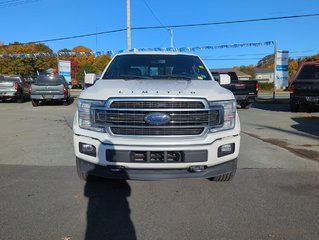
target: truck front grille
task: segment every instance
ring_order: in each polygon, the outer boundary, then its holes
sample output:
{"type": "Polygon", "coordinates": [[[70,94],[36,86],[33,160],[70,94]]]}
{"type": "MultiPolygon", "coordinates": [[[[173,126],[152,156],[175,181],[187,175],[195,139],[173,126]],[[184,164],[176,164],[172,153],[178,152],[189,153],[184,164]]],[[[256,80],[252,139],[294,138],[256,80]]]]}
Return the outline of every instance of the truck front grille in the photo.
{"type": "Polygon", "coordinates": [[[113,135],[146,136],[174,136],[201,135],[208,128],[221,126],[223,120],[222,117],[223,116],[222,109],[212,109],[205,107],[205,104],[201,101],[178,100],[173,99],[172,101],[166,100],[149,100],[126,100],[121,101],[121,100],[112,101],[108,108],[99,108],[94,110],[94,124],[98,126],[102,126],[107,128],[113,135]],[[145,120],[145,117],[152,113],[160,113],[169,116],[169,121],[164,124],[151,124],[145,120]]]}
{"type": "Polygon", "coordinates": [[[193,109],[204,108],[204,106],[202,102],[196,101],[115,101],[111,103],[110,107],[113,108],[118,108],[139,109],[163,109],[167,108],[174,109],[193,109]]]}

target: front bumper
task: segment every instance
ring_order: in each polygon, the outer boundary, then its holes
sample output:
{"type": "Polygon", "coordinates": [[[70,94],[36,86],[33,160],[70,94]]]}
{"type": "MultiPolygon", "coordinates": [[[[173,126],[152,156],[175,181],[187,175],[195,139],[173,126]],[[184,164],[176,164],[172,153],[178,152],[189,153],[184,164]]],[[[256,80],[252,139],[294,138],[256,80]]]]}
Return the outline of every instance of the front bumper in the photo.
{"type": "Polygon", "coordinates": [[[78,168],[82,172],[87,174],[106,178],[119,179],[151,180],[171,179],[188,178],[210,178],[218,176],[235,171],[237,164],[237,159],[236,159],[210,167],[198,172],[187,169],[128,169],[124,168],[115,170],[110,167],[106,166],[106,167],[98,165],[79,159],[77,159],[78,168]]]}
{"type": "Polygon", "coordinates": [[[162,139],[160,145],[148,145],[139,143],[138,140],[132,141],[128,144],[122,143],[118,143],[114,144],[110,142],[106,143],[101,142],[97,139],[89,137],[73,134],[75,154],[77,158],[95,165],[104,166],[115,166],[127,169],[136,169],[143,170],[141,169],[155,170],[155,171],[163,169],[179,169],[187,171],[190,167],[197,166],[201,166],[204,168],[209,168],[237,158],[239,154],[240,142],[240,135],[236,135],[226,136],[222,138],[215,139],[214,141],[207,144],[202,143],[180,145],[176,141],[175,145],[169,145],[162,139]],[[138,162],[126,161],[123,157],[123,161],[119,160],[114,161],[114,155],[123,152],[131,152],[185,152],[185,154],[191,152],[205,152],[205,158],[201,155],[195,155],[186,161],[186,160],[179,162],[138,162]],[[89,144],[94,146],[96,150],[96,156],[91,156],[80,152],[80,143],[89,144]],[[226,144],[234,144],[233,152],[227,155],[218,157],[218,148],[226,144]],[[109,154],[106,153],[113,152],[113,157],[111,158],[109,154]]]}

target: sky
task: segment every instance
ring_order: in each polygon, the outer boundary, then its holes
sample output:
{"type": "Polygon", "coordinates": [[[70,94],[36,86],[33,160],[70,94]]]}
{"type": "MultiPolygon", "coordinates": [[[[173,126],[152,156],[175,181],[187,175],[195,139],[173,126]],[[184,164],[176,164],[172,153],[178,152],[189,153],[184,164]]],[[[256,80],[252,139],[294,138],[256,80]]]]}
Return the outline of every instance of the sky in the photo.
{"type": "MultiPolygon", "coordinates": [[[[39,41],[126,28],[126,0],[0,0],[0,41],[5,43],[39,41]]],[[[253,19],[319,13],[319,0],[270,0],[266,1],[246,0],[152,0],[131,0],[131,27],[137,27],[188,24],[253,19]]],[[[290,56],[294,58],[311,55],[319,54],[319,17],[302,18],[259,22],[180,28],[173,28],[174,38],[174,47],[182,47],[211,46],[240,43],[278,41],[278,49],[290,51],[290,56]]],[[[199,50],[194,53],[201,56],[209,68],[219,68],[255,64],[263,57],[274,52],[274,46],[264,46],[262,47],[249,47],[233,49],[205,50],[199,50]]],[[[71,49],[76,46],[83,45],[90,48],[94,51],[123,50],[127,49],[127,36],[125,31],[123,32],[44,43],[55,52],[64,48],[71,49]]],[[[165,29],[141,30],[132,30],[132,48],[147,48],[170,47],[169,30],[165,29]]]]}

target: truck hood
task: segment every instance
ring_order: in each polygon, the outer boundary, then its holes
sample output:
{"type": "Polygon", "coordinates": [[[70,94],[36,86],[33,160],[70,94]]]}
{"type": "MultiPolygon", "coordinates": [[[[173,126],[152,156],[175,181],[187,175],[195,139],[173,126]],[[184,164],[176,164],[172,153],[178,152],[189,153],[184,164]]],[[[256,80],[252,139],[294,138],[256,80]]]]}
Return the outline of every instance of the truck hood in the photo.
{"type": "Polygon", "coordinates": [[[108,79],[106,80],[99,80],[92,86],[88,88],[81,93],[80,98],[84,99],[99,100],[106,100],[113,97],[186,97],[205,98],[208,100],[225,100],[234,99],[233,94],[228,90],[222,87],[216,82],[212,80],[211,81],[197,80],[118,80],[120,79],[112,80],[108,79]]]}

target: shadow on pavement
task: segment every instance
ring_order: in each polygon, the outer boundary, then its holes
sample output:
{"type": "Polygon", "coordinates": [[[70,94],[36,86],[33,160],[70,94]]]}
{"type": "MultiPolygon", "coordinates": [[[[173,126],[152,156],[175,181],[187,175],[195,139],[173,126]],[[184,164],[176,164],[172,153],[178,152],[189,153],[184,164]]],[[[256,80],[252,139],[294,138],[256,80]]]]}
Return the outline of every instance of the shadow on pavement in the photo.
{"type": "MultiPolygon", "coordinates": [[[[270,101],[272,100],[268,100],[266,101],[259,101],[254,103],[252,107],[256,109],[271,111],[282,112],[291,112],[290,107],[289,101],[283,100],[277,100],[274,102],[270,101]]],[[[319,107],[315,106],[308,106],[304,105],[306,106],[300,106],[300,108],[298,112],[304,112],[308,113],[313,112],[319,112],[319,107]]]]}
{"type": "Polygon", "coordinates": [[[314,117],[301,117],[291,118],[297,123],[296,125],[292,125],[291,127],[301,132],[307,133],[311,135],[313,135],[319,137],[319,117],[314,117]]]}
{"type": "Polygon", "coordinates": [[[290,110],[289,103],[288,103],[284,101],[279,101],[272,103],[274,102],[268,101],[263,101],[261,102],[255,102],[252,107],[256,109],[271,111],[282,112],[290,112],[290,110]]]}
{"type": "Polygon", "coordinates": [[[130,217],[130,210],[127,198],[131,195],[131,189],[126,180],[113,180],[94,177],[89,176],[89,177],[85,186],[85,195],[88,199],[87,218],[87,226],[85,240],[99,240],[114,239],[129,240],[136,239],[136,235],[134,227],[130,217]]]}

